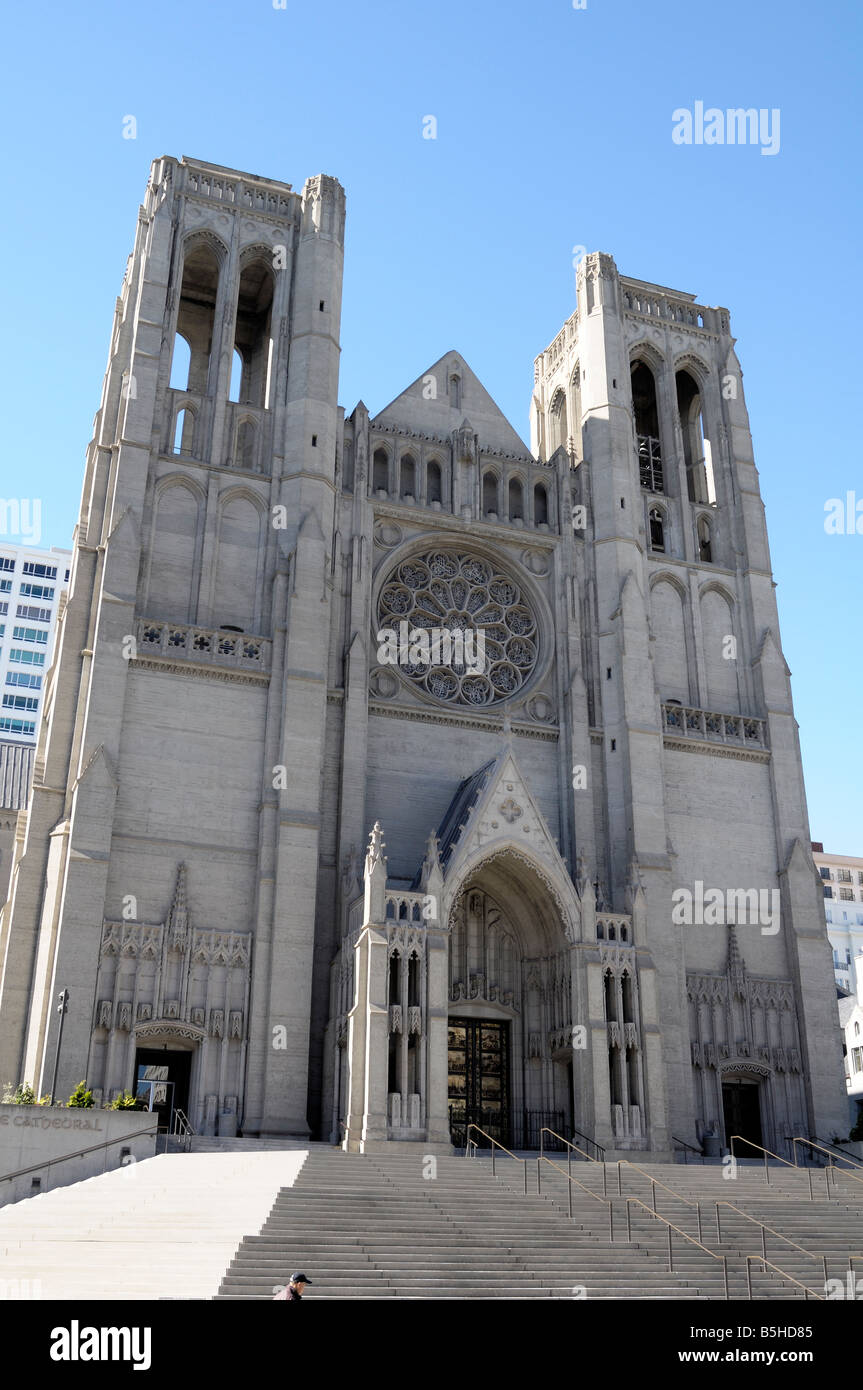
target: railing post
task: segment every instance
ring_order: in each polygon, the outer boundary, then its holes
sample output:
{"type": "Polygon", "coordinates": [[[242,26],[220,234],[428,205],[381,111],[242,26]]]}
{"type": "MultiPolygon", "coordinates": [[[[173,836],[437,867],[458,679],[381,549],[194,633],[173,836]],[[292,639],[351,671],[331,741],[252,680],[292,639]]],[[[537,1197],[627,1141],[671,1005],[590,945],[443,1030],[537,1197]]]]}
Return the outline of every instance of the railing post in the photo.
{"type": "Polygon", "coordinates": [[[527,1160],[523,1160],[523,1168],[524,1190],[524,1195],[527,1196],[528,1179],[527,1178],[527,1160]]]}
{"type": "Polygon", "coordinates": [[[657,1214],[656,1201],[656,1186],[655,1181],[651,1179],[652,1195],[652,1207],[654,1214],[657,1214]]]}
{"type": "Polygon", "coordinates": [[[622,1195],[621,1167],[621,1163],[619,1159],[617,1165],[618,1187],[618,1195],[622,1195]]]}
{"type": "Polygon", "coordinates": [[[607,1167],[605,1159],[603,1158],[602,1166],[603,1172],[603,1194],[607,1199],[607,1167]]]}
{"type": "Polygon", "coordinates": [[[829,1201],[830,1195],[830,1184],[829,1169],[825,1169],[826,1189],[826,1194],[829,1201]]]}
{"type": "Polygon", "coordinates": [[[748,1298],[751,1302],[752,1298],[751,1271],[751,1261],[747,1256],[746,1260],[747,1280],[748,1298]]]}
{"type": "Polygon", "coordinates": [[[626,1198],[626,1205],[627,1229],[627,1240],[630,1244],[632,1239],[631,1228],[631,1210],[630,1199],[626,1198]]]}
{"type": "Polygon", "coordinates": [[[764,1154],[765,1170],[765,1177],[766,1185],[769,1185],[769,1171],[768,1154],[766,1149],[764,1154]]]}
{"type": "Polygon", "coordinates": [[[609,1234],[611,1243],[615,1242],[614,1241],[613,1212],[613,1205],[610,1201],[608,1204],[609,1216],[609,1223],[610,1229],[609,1234]]]}
{"type": "Polygon", "coordinates": [[[573,1215],[572,1200],[572,1182],[568,1180],[568,1211],[569,1217],[571,1220],[573,1215]]]}
{"type": "Polygon", "coordinates": [[[668,1238],[668,1249],[669,1269],[669,1273],[673,1273],[673,1256],[672,1233],[672,1228],[670,1224],[667,1226],[668,1238]]]}
{"type": "Polygon", "coordinates": [[[696,1201],[698,1238],[700,1243],[703,1243],[702,1224],[702,1220],[700,1206],[700,1201],[696,1201]]]}
{"type": "Polygon", "coordinates": [[[721,1244],[721,1233],[720,1222],[719,1203],[715,1202],[715,1213],[717,1237],[717,1244],[721,1244]]]}
{"type": "Polygon", "coordinates": [[[809,1198],[810,1202],[814,1200],[813,1194],[812,1181],[812,1176],[811,1167],[807,1167],[807,1172],[809,1191],[809,1198]]]}
{"type": "Polygon", "coordinates": [[[496,1142],[492,1141],[492,1170],[493,1176],[496,1176],[495,1162],[496,1154],[495,1143],[496,1142]]]}
{"type": "Polygon", "coordinates": [[[541,1160],[539,1157],[536,1161],[537,1194],[537,1195],[541,1195],[541,1160]]]}
{"type": "Polygon", "coordinates": [[[766,1228],[762,1223],[761,1230],[762,1255],[766,1262],[766,1228]]]}
{"type": "Polygon", "coordinates": [[[724,1283],[725,1293],[726,1302],[730,1296],[729,1291],[728,1275],[727,1260],[727,1256],[722,1256],[723,1264],[724,1283]]]}

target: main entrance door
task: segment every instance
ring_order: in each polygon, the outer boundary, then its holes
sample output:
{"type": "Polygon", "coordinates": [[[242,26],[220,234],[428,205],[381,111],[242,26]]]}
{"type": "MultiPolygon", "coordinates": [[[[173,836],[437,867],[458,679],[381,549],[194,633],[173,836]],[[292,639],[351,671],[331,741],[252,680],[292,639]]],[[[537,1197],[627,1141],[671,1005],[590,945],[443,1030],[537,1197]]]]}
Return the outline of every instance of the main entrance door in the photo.
{"type": "Polygon", "coordinates": [[[135,1072],[136,1093],[149,1105],[152,1094],[152,1110],[158,1113],[160,1126],[170,1130],[172,1115],[177,1108],[187,1112],[188,1104],[192,1052],[187,1050],[155,1049],[138,1049],[136,1053],[135,1072]]]}
{"type": "Polygon", "coordinates": [[[509,1022],[450,1017],[448,1025],[449,1114],[452,1142],[457,1146],[464,1146],[468,1124],[474,1123],[503,1145],[509,1145],[511,1139],[509,1041],[509,1022]]]}
{"type": "MultiPolygon", "coordinates": [[[[759,1082],[735,1077],[723,1080],[722,1089],[726,1142],[730,1146],[730,1138],[736,1135],[759,1146],[763,1143],[760,1111],[759,1082]]],[[[755,1150],[744,1145],[735,1145],[735,1152],[740,1157],[761,1157],[755,1150]]]]}

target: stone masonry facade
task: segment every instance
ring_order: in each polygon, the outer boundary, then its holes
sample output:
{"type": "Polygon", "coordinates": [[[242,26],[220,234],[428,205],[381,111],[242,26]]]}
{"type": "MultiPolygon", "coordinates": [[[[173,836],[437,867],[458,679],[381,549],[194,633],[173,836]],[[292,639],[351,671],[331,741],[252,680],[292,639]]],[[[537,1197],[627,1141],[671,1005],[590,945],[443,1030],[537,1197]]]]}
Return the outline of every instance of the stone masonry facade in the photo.
{"type": "Polygon", "coordinates": [[[322,1137],[360,1151],[398,1142],[446,1149],[471,1121],[520,1146],[551,1122],[615,1152],[666,1154],[712,1130],[726,1142],[738,1114],[771,1150],[794,1134],[830,1136],[845,1123],[832,965],[810,835],[788,670],[782,652],[765,522],[729,311],[621,274],[608,254],[587,255],[577,273],[577,309],[535,363],[528,448],[457,350],[446,353],[378,415],[337,405],[346,196],[334,177],[290,185],[193,160],[155,160],[114,315],[108,366],[86,465],[71,577],[40,721],[29,810],[20,825],[0,937],[0,1079],[49,1088],[59,1025],[53,996],[69,989],[57,1092],[85,1077],[104,1100],[134,1083],[140,1057],[185,1058],[184,1106],[197,1131],[322,1137]],[[381,634],[416,628],[483,631],[485,664],[474,672],[456,658],[384,660],[381,634]]]}

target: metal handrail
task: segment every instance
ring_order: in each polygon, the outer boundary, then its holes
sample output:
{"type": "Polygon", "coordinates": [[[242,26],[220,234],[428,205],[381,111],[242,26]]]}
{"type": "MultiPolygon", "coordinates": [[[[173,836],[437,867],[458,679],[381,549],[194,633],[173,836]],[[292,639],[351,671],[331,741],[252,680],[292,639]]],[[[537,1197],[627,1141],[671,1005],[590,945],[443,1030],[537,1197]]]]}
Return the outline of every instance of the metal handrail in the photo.
{"type": "Polygon", "coordinates": [[[477,1125],[471,1121],[466,1130],[466,1148],[465,1157],[469,1157],[471,1143],[476,1151],[479,1147],[475,1140],[471,1140],[469,1132],[473,1129],[487,1139],[492,1147],[492,1175],[496,1176],[495,1163],[495,1148],[499,1148],[515,1161],[523,1163],[524,1175],[524,1192],[527,1196],[527,1160],[518,1157],[477,1125]]]}
{"type": "Polygon", "coordinates": [[[649,1215],[663,1222],[668,1227],[668,1245],[669,1273],[673,1273],[673,1252],[671,1231],[674,1231],[722,1263],[726,1300],[730,1298],[728,1281],[727,1256],[714,1252],[690,1235],[670,1222],[658,1212],[652,1210],[640,1198],[630,1196],[626,1198],[627,1228],[628,1239],[631,1243],[630,1203],[634,1202],[643,1207],[649,1215]]]}
{"type": "Polygon", "coordinates": [[[587,1143],[591,1144],[599,1151],[602,1156],[602,1160],[592,1160],[595,1161],[604,1161],[605,1157],[606,1149],[596,1141],[589,1136],[583,1134],[572,1126],[572,1135],[577,1135],[587,1143]]]}
{"type": "Polygon", "coordinates": [[[660,1180],[654,1178],[639,1166],[628,1160],[618,1160],[618,1195],[622,1195],[620,1168],[622,1164],[633,1168],[644,1176],[652,1183],[652,1197],[655,1210],[655,1189],[658,1185],[668,1192],[676,1199],[691,1207],[698,1207],[698,1202],[693,1202],[676,1192],[660,1180]]]}
{"type": "MultiPolygon", "coordinates": [[[[797,1137],[792,1139],[792,1150],[796,1158],[796,1144],[799,1142],[820,1150],[825,1153],[832,1159],[837,1156],[825,1147],[810,1140],[797,1137]]],[[[863,1182],[863,1179],[855,1177],[855,1175],[848,1172],[832,1162],[824,1166],[828,1172],[831,1168],[843,1173],[854,1181],[863,1182]]],[[[859,1164],[850,1159],[844,1160],[855,1167],[859,1167],[863,1171],[863,1164],[859,1164]]],[[[799,1166],[795,1163],[795,1167],[799,1166]]]]}
{"type": "Polygon", "coordinates": [[[752,1147],[761,1151],[764,1155],[765,1178],[767,1186],[769,1183],[769,1176],[768,1155],[772,1156],[785,1165],[795,1169],[797,1165],[782,1158],[777,1154],[750,1140],[738,1135],[732,1135],[729,1140],[732,1158],[737,1157],[734,1153],[734,1143],[735,1139],[746,1143],[752,1147]]]}
{"type": "Polygon", "coordinates": [[[769,1232],[791,1245],[809,1258],[816,1260],[821,1259],[825,1283],[827,1279],[827,1254],[819,1256],[807,1250],[797,1243],[743,1211],[735,1205],[725,1200],[714,1202],[716,1210],[717,1242],[722,1244],[719,1216],[719,1206],[726,1206],[735,1211],[749,1221],[761,1228],[762,1256],[766,1260],[766,1239],[765,1232],[769,1232]]]}
{"type": "Polygon", "coordinates": [[[62,1155],[4,1174],[0,1175],[0,1181],[12,1180],[18,1177],[50,1167],[55,1164],[84,1156],[101,1149],[105,1149],[125,1141],[158,1133],[158,1125],[152,1128],[134,1131],[127,1134],[104,1140],[99,1143],[62,1155]]]}
{"type": "Polygon", "coordinates": [[[688,1162],[686,1155],[687,1150],[698,1154],[701,1160],[703,1166],[704,1156],[703,1151],[689,1144],[678,1137],[678,1136],[671,1135],[673,1142],[681,1146],[684,1152],[684,1160],[685,1166],[688,1162]]]}
{"type": "Polygon", "coordinates": [[[833,1151],[838,1151],[843,1157],[847,1157],[849,1161],[855,1166],[863,1166],[854,1158],[849,1155],[847,1151],[843,1148],[841,1143],[833,1143],[828,1147],[833,1151]]]}
{"type": "Polygon", "coordinates": [[[541,1196],[541,1162],[545,1161],[568,1179],[569,1184],[567,1189],[568,1201],[568,1215],[571,1220],[573,1215],[572,1204],[572,1184],[574,1183],[598,1201],[607,1206],[609,1215],[609,1238],[612,1245],[614,1241],[613,1205],[610,1199],[595,1192],[577,1179],[573,1178],[569,1172],[565,1173],[562,1167],[543,1154],[537,1160],[537,1194],[541,1196]]]}
{"type": "Polygon", "coordinates": [[[826,1301],[822,1296],[809,1289],[805,1284],[785,1272],[761,1255],[746,1255],[747,1283],[750,1302],[752,1298],[750,1260],[758,1260],[776,1271],[784,1278],[804,1289],[806,1299],[810,1294],[820,1301],[826,1301]]]}

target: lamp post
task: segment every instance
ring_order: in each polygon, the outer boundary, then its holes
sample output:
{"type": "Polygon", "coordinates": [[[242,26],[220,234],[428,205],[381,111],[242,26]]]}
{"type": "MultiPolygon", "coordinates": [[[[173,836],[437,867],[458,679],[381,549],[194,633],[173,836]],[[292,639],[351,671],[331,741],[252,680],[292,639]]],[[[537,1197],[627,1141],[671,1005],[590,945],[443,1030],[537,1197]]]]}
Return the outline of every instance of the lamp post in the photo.
{"type": "Polygon", "coordinates": [[[56,1103],[55,1095],[64,1020],[66,1014],[69,997],[68,989],[64,988],[57,997],[59,1001],[57,1011],[60,1016],[55,1055],[51,1091],[51,1101],[52,1105],[56,1103]]]}

